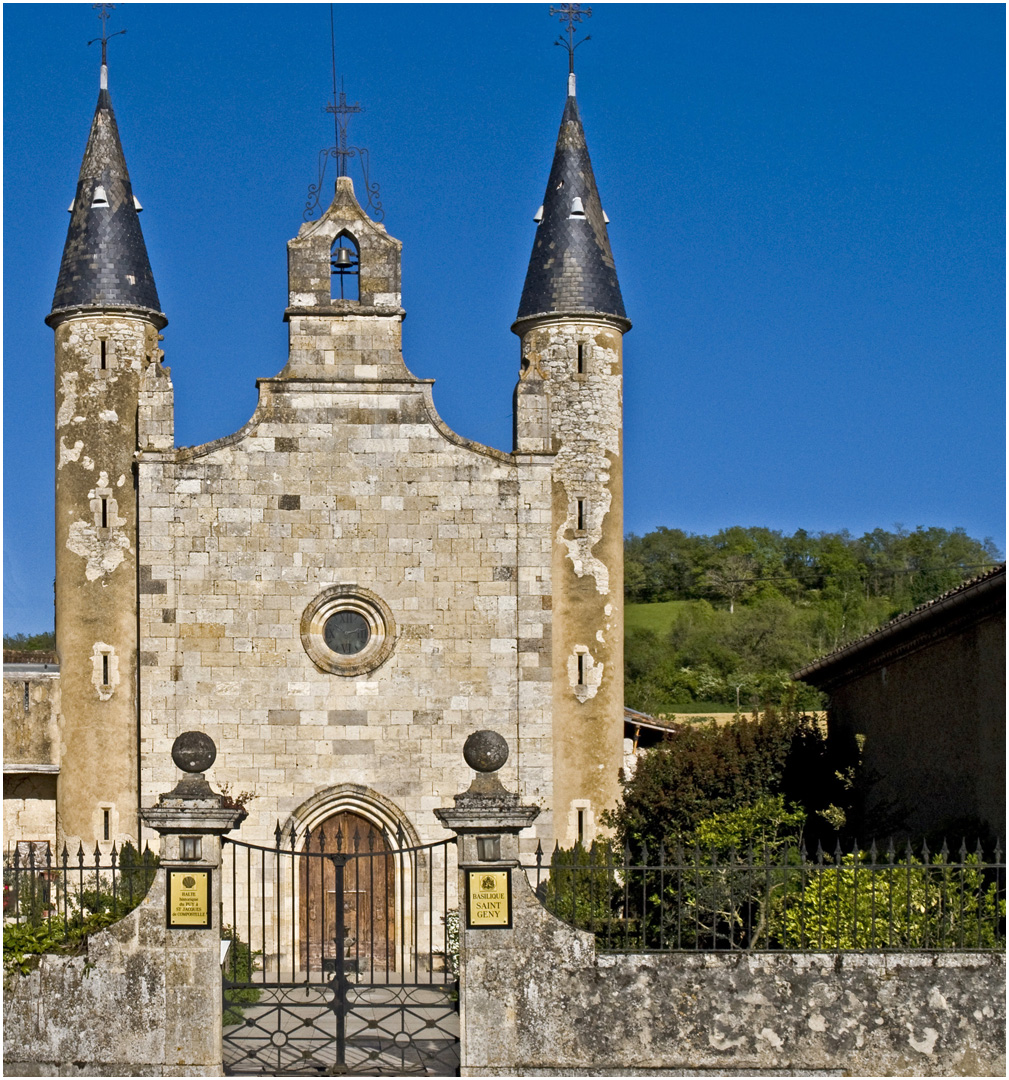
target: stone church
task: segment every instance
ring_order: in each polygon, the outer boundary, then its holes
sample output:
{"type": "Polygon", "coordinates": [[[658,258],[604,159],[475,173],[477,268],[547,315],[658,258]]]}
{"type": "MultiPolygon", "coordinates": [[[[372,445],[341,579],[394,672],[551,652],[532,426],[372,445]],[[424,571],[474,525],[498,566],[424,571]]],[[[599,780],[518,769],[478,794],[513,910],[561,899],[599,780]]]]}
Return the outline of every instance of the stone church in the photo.
{"type": "Polygon", "coordinates": [[[350,813],[386,837],[428,842],[446,835],[433,814],[472,778],[460,752],[467,734],[488,727],[504,736],[512,749],[500,779],[542,810],[529,844],[591,840],[617,796],[623,737],[622,337],[629,329],[571,77],[514,331],[518,338],[513,450],[508,454],[456,435],[436,414],[430,380],[414,375],[401,351],[400,243],[362,209],[348,176],[339,176],[330,206],[287,243],[289,356],[278,374],[258,380],[259,405],[240,431],[202,446],[176,447],[173,428],[173,382],[161,350],[166,327],[102,64],[98,100],[72,204],[69,228],[48,323],[55,335],[56,432],[56,670],[5,669],[5,829],[8,839],[94,844],[155,841],[138,816],[178,779],[169,751],[177,734],[196,729],[211,735],[219,751],[210,781],[247,801],[246,840],[272,844],[276,827],[301,829],[350,813]]]}

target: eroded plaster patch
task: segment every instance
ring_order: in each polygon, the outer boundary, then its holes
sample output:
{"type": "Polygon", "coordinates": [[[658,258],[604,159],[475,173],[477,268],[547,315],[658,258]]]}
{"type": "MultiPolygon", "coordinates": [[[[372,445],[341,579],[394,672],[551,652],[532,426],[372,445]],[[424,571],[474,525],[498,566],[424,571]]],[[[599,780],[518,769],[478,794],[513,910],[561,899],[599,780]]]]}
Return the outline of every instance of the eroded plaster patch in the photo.
{"type": "MultiPolygon", "coordinates": [[[[603,595],[609,594],[609,571],[607,566],[593,554],[592,547],[602,539],[602,523],[613,499],[608,489],[604,487],[593,492],[593,499],[579,499],[577,495],[568,494],[568,508],[566,517],[557,530],[556,539],[565,546],[575,574],[579,577],[589,575],[593,577],[598,592],[603,595]],[[585,529],[577,530],[579,501],[588,505],[583,511],[585,529]]],[[[602,478],[604,482],[609,481],[608,471],[602,478]]]]}
{"type": "Polygon", "coordinates": [[[106,410],[102,410],[99,414],[99,417],[102,421],[112,423],[118,423],[118,416],[116,412],[110,408],[106,410]]]}
{"type": "Polygon", "coordinates": [[[64,465],[70,462],[76,462],[80,459],[84,444],[82,440],[76,440],[72,448],[67,447],[65,441],[65,437],[61,436],[59,444],[59,459],[58,468],[62,469],[64,465]]]}
{"type": "Polygon", "coordinates": [[[924,1028],[924,1037],[920,1040],[916,1039],[912,1028],[908,1025],[910,1032],[908,1041],[910,1046],[917,1051],[924,1054],[929,1055],[933,1054],[935,1045],[938,1038],[938,1033],[936,1029],[929,1027],[924,1028]]]}
{"type": "Polygon", "coordinates": [[[78,381],[78,372],[64,372],[61,377],[60,390],[63,396],[57,412],[56,424],[57,428],[64,427],[74,419],[77,405],[78,381]]]}
{"type": "Polygon", "coordinates": [[[124,532],[109,529],[101,530],[93,524],[79,519],[69,526],[66,548],[86,560],[85,575],[88,581],[93,581],[114,571],[124,560],[126,551],[130,550],[130,541],[124,532]],[[107,538],[99,533],[108,533],[107,538]]]}

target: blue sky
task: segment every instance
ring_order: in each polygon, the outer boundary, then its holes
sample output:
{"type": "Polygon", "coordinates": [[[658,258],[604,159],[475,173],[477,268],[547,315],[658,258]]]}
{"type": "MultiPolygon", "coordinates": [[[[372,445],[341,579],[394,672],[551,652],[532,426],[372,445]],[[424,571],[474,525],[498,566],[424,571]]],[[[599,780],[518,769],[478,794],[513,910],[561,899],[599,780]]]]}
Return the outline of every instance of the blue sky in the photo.
{"type": "MultiPolygon", "coordinates": [[[[1001,5],[690,6],[597,4],[585,28],[593,39],[577,52],[579,100],[632,330],[625,342],[626,530],[640,533],[659,525],[706,533],[734,524],[860,532],[892,524],[960,526],[1005,548],[1005,11],[1001,5]]],[[[195,445],[236,430],[256,407],[255,378],[277,374],[286,360],[286,241],[296,234],[320,149],[332,143],[331,119],[323,112],[331,87],[329,5],[119,5],[109,28],[128,30],[109,44],[110,87],[167,326],[164,347],[175,385],[177,442],[195,445]]],[[[336,5],[337,61],[349,97],[367,110],[350,124],[351,142],[369,147],[390,233],[403,241],[404,351],[412,372],[436,379],[435,401],[446,422],[467,437],[510,450],[512,390],[518,367],[518,340],[511,332],[564,101],[567,59],[545,5],[342,5],[336,5]]],[[[31,632],[52,627],[53,527],[53,333],[45,326],[98,85],[98,21],[90,5],[4,5],[4,629],[31,632]]]]}

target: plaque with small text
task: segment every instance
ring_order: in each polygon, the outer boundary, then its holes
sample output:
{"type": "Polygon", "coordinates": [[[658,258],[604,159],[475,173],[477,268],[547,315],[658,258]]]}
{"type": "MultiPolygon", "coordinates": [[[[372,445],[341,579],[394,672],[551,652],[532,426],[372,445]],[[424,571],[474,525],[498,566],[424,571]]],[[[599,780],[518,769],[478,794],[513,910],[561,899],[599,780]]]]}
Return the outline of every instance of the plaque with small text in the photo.
{"type": "Polygon", "coordinates": [[[168,869],[167,874],[167,927],[172,928],[210,928],[212,924],[211,893],[211,871],[207,869],[168,869]]]}
{"type": "Polygon", "coordinates": [[[467,929],[487,928],[512,928],[512,907],[511,874],[509,870],[468,870],[467,875],[466,902],[467,929]]]}

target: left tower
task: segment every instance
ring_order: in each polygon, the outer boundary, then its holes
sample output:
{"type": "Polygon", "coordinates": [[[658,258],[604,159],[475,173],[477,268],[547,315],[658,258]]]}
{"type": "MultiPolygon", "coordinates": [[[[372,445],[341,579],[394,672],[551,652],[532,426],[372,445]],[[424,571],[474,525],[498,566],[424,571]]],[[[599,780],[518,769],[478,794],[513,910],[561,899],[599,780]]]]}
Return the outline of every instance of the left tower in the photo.
{"type": "Polygon", "coordinates": [[[89,851],[97,841],[137,840],[138,832],[138,631],[137,501],[135,479],[138,403],[143,376],[150,366],[160,364],[159,331],[168,323],[162,312],[138,216],[141,207],[132,190],[108,88],[108,69],[102,57],[99,96],[70,212],[71,217],[51,312],[45,320],[55,333],[56,446],[56,643],[60,664],[61,704],[60,718],[61,768],[57,786],[57,843],[81,841],[89,851]]]}

